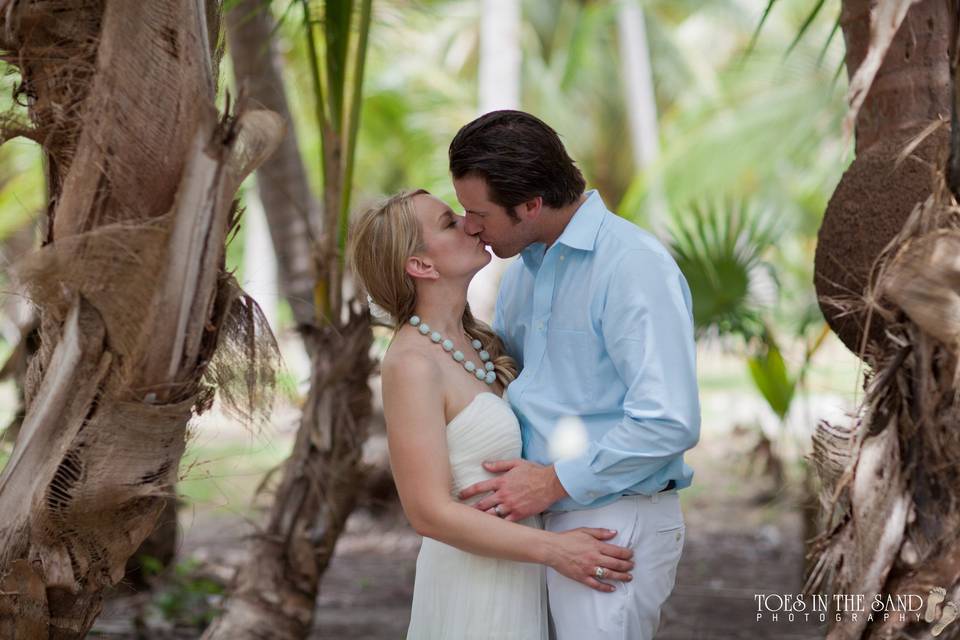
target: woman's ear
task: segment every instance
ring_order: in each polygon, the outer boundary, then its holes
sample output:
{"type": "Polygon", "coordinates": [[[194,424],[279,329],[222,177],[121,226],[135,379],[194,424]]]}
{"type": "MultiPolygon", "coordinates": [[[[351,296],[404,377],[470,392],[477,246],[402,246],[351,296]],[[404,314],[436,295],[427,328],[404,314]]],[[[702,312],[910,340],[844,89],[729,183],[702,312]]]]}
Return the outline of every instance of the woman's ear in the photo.
{"type": "Polygon", "coordinates": [[[405,270],[407,274],[416,279],[425,279],[434,280],[439,278],[440,276],[430,260],[419,256],[412,256],[407,259],[405,266],[405,270]]]}

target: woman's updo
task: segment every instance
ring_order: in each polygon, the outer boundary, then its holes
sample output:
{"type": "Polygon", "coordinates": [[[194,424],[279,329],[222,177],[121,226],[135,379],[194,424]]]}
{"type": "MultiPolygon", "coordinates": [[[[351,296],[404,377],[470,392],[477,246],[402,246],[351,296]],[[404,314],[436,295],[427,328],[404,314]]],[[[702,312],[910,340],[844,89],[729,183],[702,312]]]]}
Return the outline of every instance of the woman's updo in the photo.
{"type": "MultiPolygon", "coordinates": [[[[349,234],[348,245],[349,262],[358,283],[374,303],[388,313],[395,333],[413,316],[416,303],[416,290],[414,280],[405,270],[407,259],[424,249],[422,231],[414,209],[413,200],[416,195],[429,194],[425,189],[411,191],[403,191],[364,211],[353,224],[349,234]]],[[[462,325],[471,339],[479,339],[489,353],[499,380],[504,386],[517,377],[516,362],[506,354],[503,344],[489,326],[473,317],[468,304],[464,310],[462,325]]]]}

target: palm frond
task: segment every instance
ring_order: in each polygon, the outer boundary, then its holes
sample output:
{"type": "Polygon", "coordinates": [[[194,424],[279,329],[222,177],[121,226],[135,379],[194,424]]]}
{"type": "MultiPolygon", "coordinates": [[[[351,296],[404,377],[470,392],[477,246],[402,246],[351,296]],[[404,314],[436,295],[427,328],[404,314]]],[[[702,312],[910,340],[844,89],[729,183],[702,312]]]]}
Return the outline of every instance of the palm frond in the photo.
{"type": "Polygon", "coordinates": [[[760,348],[757,353],[748,358],[748,368],[753,382],[775,414],[783,421],[788,414],[797,386],[797,378],[791,376],[788,371],[781,352],[772,334],[765,333],[758,342],[760,348]]]}
{"type": "MultiPolygon", "coordinates": [[[[812,3],[812,7],[799,27],[790,44],[785,51],[784,57],[788,56],[795,48],[814,23],[821,12],[825,4],[825,0],[810,0],[812,3]]],[[[753,52],[756,46],[760,33],[767,21],[777,0],[769,0],[748,44],[743,53],[743,59],[748,58],[753,52]]],[[[825,50],[828,46],[834,35],[832,31],[824,45],[825,50]]],[[[839,26],[839,17],[837,24],[839,26]]]]}
{"type": "Polygon", "coordinates": [[[336,0],[324,2],[325,10],[324,18],[326,77],[328,92],[330,123],[339,133],[343,120],[343,111],[346,88],[351,22],[353,11],[353,1],[336,0]]]}
{"type": "Polygon", "coordinates": [[[838,13],[833,26],[817,58],[817,65],[820,66],[823,62],[834,38],[840,29],[840,14],[838,13]]]}
{"type": "Polygon", "coordinates": [[[671,239],[670,248],[689,285],[694,302],[694,323],[697,334],[738,335],[748,341],[764,333],[763,311],[766,305],[757,292],[757,282],[764,279],[776,281],[771,266],[762,259],[775,240],[776,232],[772,218],[746,202],[729,202],[697,203],[682,215],[674,217],[668,229],[671,239]]]}
{"type": "Polygon", "coordinates": [[[346,135],[344,165],[344,188],[341,203],[338,246],[342,257],[345,253],[346,241],[350,210],[356,146],[358,134],[363,96],[362,93],[369,34],[372,16],[372,0],[361,0],[360,7],[359,26],[354,56],[354,72],[350,84],[350,109],[345,126],[346,135]]]}
{"type": "MultiPolygon", "coordinates": [[[[825,3],[825,0],[817,0],[815,4],[800,27],[796,35],[784,54],[786,56],[790,54],[811,26],[819,14],[825,3]]],[[[829,38],[832,38],[832,32],[829,38]]]]}
{"type": "Polygon", "coordinates": [[[744,58],[750,55],[754,49],[760,33],[770,14],[777,0],[768,0],[768,3],[762,14],[761,18],[757,26],[752,35],[744,54],[744,58]]]}

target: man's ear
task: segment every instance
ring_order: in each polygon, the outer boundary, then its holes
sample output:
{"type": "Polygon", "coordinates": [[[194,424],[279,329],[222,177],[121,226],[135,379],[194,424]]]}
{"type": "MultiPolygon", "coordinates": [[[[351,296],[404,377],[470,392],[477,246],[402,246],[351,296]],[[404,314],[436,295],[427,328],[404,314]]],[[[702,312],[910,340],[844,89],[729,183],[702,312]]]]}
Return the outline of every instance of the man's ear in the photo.
{"type": "Polygon", "coordinates": [[[537,220],[543,208],[543,199],[541,196],[537,196],[517,206],[521,219],[532,220],[537,220]]]}
{"type": "Polygon", "coordinates": [[[410,256],[405,263],[405,270],[407,274],[414,278],[434,280],[440,278],[439,274],[429,259],[418,256],[410,256]]]}

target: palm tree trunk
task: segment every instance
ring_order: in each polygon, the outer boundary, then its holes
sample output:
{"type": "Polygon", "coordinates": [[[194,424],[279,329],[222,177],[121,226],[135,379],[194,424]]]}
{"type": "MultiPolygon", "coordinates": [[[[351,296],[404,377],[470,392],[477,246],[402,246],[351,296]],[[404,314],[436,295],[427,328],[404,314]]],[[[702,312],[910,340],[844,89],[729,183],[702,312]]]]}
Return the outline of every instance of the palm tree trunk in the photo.
{"type": "Polygon", "coordinates": [[[320,579],[330,561],[337,541],[354,506],[362,483],[361,456],[372,399],[367,382],[374,366],[368,354],[372,338],[366,311],[359,308],[341,330],[330,328],[312,333],[310,341],[316,355],[310,390],[292,454],[284,464],[282,479],[275,495],[266,526],[253,537],[248,560],[238,571],[224,615],[204,633],[204,640],[272,638],[278,640],[304,639],[311,631],[320,579]]]}
{"type": "MultiPolygon", "coordinates": [[[[946,600],[960,601],[960,548],[955,531],[960,527],[960,506],[956,499],[960,442],[956,439],[958,366],[957,325],[950,308],[957,306],[955,284],[960,278],[954,259],[960,249],[960,226],[944,176],[949,136],[943,127],[925,139],[899,168],[894,168],[898,156],[914,135],[940,116],[949,117],[952,99],[948,54],[958,10],[954,3],[922,0],[909,9],[856,119],[856,158],[831,198],[819,236],[816,261],[816,287],[824,314],[841,339],[867,362],[871,370],[860,414],[852,427],[821,422],[815,431],[813,459],[822,483],[820,502],[826,526],[811,549],[812,567],[804,587],[809,593],[824,584],[832,593],[861,594],[871,603],[875,594],[927,598],[934,587],[946,589],[946,600]]],[[[830,640],[904,637],[909,623],[911,633],[931,630],[931,625],[908,615],[905,622],[897,615],[854,618],[848,613],[837,620],[831,615],[830,640]]],[[[862,0],[844,0],[841,22],[847,46],[847,69],[851,77],[876,42],[870,40],[869,11],[884,4],[862,0]]],[[[960,638],[960,627],[952,625],[939,638],[960,638]]]]}
{"type": "MultiPolygon", "coordinates": [[[[23,261],[16,273],[38,307],[41,340],[26,377],[26,415],[12,455],[0,479],[0,638],[82,638],[100,610],[103,589],[122,579],[125,562],[151,530],[176,478],[190,416],[210,406],[215,380],[225,380],[230,363],[213,361],[221,339],[260,346],[265,340],[251,305],[224,270],[224,240],[237,218],[232,196],[245,176],[268,154],[281,126],[277,119],[264,111],[246,111],[219,121],[214,107],[219,3],[214,0],[157,0],[152,2],[38,1],[7,5],[0,33],[32,99],[29,113],[38,137],[44,140],[51,198],[46,246],[23,261]]],[[[256,365],[248,388],[251,411],[266,372],[256,365]]]]}
{"type": "MultiPolygon", "coordinates": [[[[204,633],[205,640],[304,639],[310,634],[320,581],[364,483],[361,456],[371,409],[369,378],[375,366],[369,354],[373,338],[365,306],[352,301],[346,308],[346,320],[338,313],[326,318],[311,308],[312,317],[301,320],[298,326],[312,364],[311,381],[293,451],[285,463],[264,528],[252,536],[248,559],[238,570],[223,615],[204,633]]],[[[317,300],[326,295],[320,283],[330,272],[337,274],[339,257],[328,248],[336,238],[329,220],[336,222],[344,187],[340,170],[328,167],[324,197],[328,223],[323,225],[328,247],[313,260],[302,229],[312,225],[317,209],[310,192],[286,102],[282,78],[271,40],[275,24],[260,0],[241,0],[227,16],[230,48],[238,83],[246,88],[251,98],[287,115],[287,136],[270,163],[259,170],[257,178],[278,255],[283,289],[289,299],[293,292],[318,290],[317,300]],[[298,285],[296,264],[317,264],[315,272],[298,285]],[[290,245],[289,238],[296,238],[301,244],[290,245]]],[[[344,152],[340,138],[324,131],[327,162],[337,164],[344,152]]]]}
{"type": "MultiPolygon", "coordinates": [[[[856,157],[842,178],[827,207],[819,233],[815,259],[815,284],[822,311],[831,328],[851,351],[860,355],[866,318],[846,313],[845,302],[863,293],[872,264],[886,244],[897,234],[915,205],[931,194],[930,168],[946,150],[948,132],[942,127],[916,148],[911,157],[897,166],[897,157],[912,138],[929,123],[950,116],[949,38],[952,16],[951,3],[940,0],[921,0],[909,10],[893,41],[856,118],[856,157]]],[[[843,0],[841,21],[846,47],[846,67],[851,78],[866,57],[870,39],[870,0],[843,0]]],[[[884,344],[883,319],[875,318],[871,321],[869,343],[884,344]]]]}
{"type": "Polygon", "coordinates": [[[276,152],[256,173],[257,189],[266,215],[278,262],[278,269],[282,292],[290,305],[297,325],[313,325],[315,321],[313,299],[313,290],[316,279],[312,247],[319,217],[319,204],[311,192],[286,96],[279,57],[272,39],[275,23],[269,11],[269,4],[259,0],[241,0],[226,15],[227,39],[237,83],[251,100],[280,115],[288,126],[276,152]]]}

